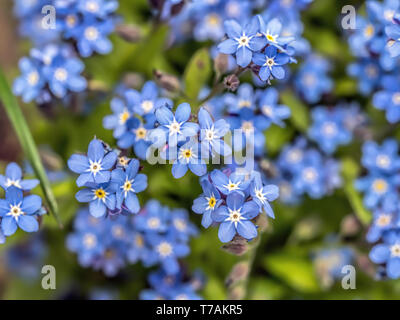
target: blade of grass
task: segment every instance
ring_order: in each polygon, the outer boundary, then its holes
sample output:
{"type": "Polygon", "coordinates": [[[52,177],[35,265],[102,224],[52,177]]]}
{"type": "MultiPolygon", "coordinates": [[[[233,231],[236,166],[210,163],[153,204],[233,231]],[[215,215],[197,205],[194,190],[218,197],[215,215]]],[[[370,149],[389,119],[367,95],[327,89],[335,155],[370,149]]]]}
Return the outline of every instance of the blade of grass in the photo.
{"type": "Polygon", "coordinates": [[[62,224],[58,214],[58,207],[47,176],[39,155],[36,145],[20,107],[16,99],[12,93],[3,72],[0,67],[0,99],[13,126],[25,155],[29,160],[39,181],[46,201],[51,213],[52,213],[61,228],[62,224]]]}

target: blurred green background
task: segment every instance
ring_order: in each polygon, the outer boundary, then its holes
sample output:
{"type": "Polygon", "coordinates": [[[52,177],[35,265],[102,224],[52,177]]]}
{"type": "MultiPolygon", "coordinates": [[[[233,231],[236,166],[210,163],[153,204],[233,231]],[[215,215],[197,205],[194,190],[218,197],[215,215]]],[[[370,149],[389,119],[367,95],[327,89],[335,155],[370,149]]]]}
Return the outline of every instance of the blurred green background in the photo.
{"type": "MultiPolygon", "coordinates": [[[[299,207],[287,207],[277,202],[274,206],[276,219],[269,222],[257,251],[249,281],[248,297],[252,299],[393,299],[400,298],[400,281],[375,281],[374,276],[376,267],[368,260],[369,245],[365,241],[365,228],[355,223],[350,231],[353,210],[344,190],[339,188],[332,196],[319,200],[307,200],[299,207]],[[356,254],[357,290],[343,290],[339,282],[328,285],[324,284],[323,269],[318,269],[311,259],[316,250],[344,245],[353,248],[356,254]]],[[[200,49],[211,44],[189,41],[169,48],[165,44],[169,28],[163,27],[151,29],[149,21],[151,14],[146,0],[120,0],[119,12],[127,23],[138,25],[147,37],[141,42],[136,44],[127,43],[113,35],[114,50],[110,55],[93,57],[85,60],[86,67],[85,74],[90,80],[90,91],[87,97],[72,101],[69,106],[21,104],[23,110],[45,163],[52,168],[66,171],[66,161],[72,153],[85,151],[90,140],[95,136],[115,146],[111,131],[102,128],[102,118],[110,112],[110,92],[126,74],[131,72],[140,73],[144,80],[152,79],[152,69],[158,69],[182,77],[192,56],[200,49]]],[[[0,297],[4,299],[41,299],[82,298],[97,287],[116,291],[120,299],[136,299],[140,290],[148,287],[146,277],[148,270],[139,265],[127,266],[117,277],[109,279],[98,272],[80,267],[74,254],[65,249],[65,237],[71,229],[72,220],[79,206],[73,197],[77,190],[73,176],[69,176],[66,180],[52,185],[60,207],[60,214],[65,227],[60,230],[51,216],[44,216],[41,227],[46,249],[44,263],[54,265],[57,271],[57,290],[42,290],[40,268],[36,279],[27,280],[7,265],[5,252],[11,247],[29,241],[30,235],[19,231],[0,247],[0,297]]],[[[383,133],[386,123],[382,114],[371,107],[370,101],[358,95],[356,82],[345,74],[346,65],[352,61],[344,36],[338,27],[342,5],[348,4],[361,5],[361,1],[316,0],[303,14],[305,36],[311,43],[314,50],[328,57],[334,64],[332,75],[335,81],[335,88],[331,98],[333,103],[339,100],[357,100],[374,119],[374,132],[383,133]]],[[[191,241],[191,255],[185,260],[189,270],[202,269],[208,279],[201,295],[206,299],[227,299],[230,295],[224,284],[231,268],[241,259],[221,250],[216,228],[205,229],[200,226],[200,217],[191,212],[191,220],[199,226],[199,236],[191,241]]],[[[145,164],[144,172],[149,176],[148,188],[143,194],[141,201],[156,198],[165,205],[190,209],[193,201],[201,192],[197,177],[188,174],[181,180],[173,180],[169,167],[155,167],[145,164]]],[[[18,59],[29,52],[31,44],[17,36],[17,21],[12,17],[12,0],[2,0],[0,4],[0,63],[11,83],[18,73],[18,59]]],[[[285,129],[271,128],[267,134],[267,144],[271,157],[275,157],[281,146],[294,138],[309,121],[308,110],[289,90],[286,94],[287,102],[296,113],[291,125],[285,129]]],[[[23,162],[24,158],[15,135],[2,107],[0,105],[0,169],[1,173],[9,161],[23,162]]],[[[360,155],[360,146],[356,143],[339,150],[338,157],[345,155],[358,162],[360,155]]],[[[40,194],[39,187],[33,192],[40,194]]]]}

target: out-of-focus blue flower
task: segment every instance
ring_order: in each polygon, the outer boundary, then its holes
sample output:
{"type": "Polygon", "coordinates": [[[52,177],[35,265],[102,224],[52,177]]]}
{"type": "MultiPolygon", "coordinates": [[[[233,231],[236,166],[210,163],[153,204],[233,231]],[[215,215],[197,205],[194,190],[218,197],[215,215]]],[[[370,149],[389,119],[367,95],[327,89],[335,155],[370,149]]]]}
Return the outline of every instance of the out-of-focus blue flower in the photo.
{"type": "Polygon", "coordinates": [[[278,104],[279,96],[278,91],[274,88],[268,88],[263,91],[259,91],[257,95],[261,98],[258,103],[259,105],[259,110],[261,111],[262,115],[266,117],[271,123],[278,125],[282,127],[285,126],[283,120],[289,118],[291,113],[289,108],[287,106],[278,104]]]}
{"type": "Polygon", "coordinates": [[[368,58],[362,58],[356,62],[349,65],[347,69],[348,74],[353,77],[357,78],[358,82],[358,86],[360,91],[363,95],[367,95],[371,93],[379,87],[381,78],[382,71],[378,61],[376,59],[368,58]]]}
{"type": "Polygon", "coordinates": [[[111,178],[112,182],[117,184],[118,189],[116,195],[116,208],[120,209],[124,205],[130,212],[135,214],[139,212],[140,208],[139,201],[136,194],[146,189],[147,185],[147,176],[143,174],[138,174],[139,166],[139,161],[133,158],[125,170],[121,169],[117,169],[113,170],[111,174],[111,178]]]}
{"type": "Polygon", "coordinates": [[[243,109],[238,116],[232,116],[227,119],[231,126],[232,130],[241,130],[238,132],[234,132],[233,141],[233,147],[235,151],[241,150],[247,146],[245,145],[250,145],[254,146],[254,151],[256,155],[262,155],[264,151],[265,147],[265,139],[264,132],[270,125],[270,121],[265,117],[261,115],[255,115],[253,111],[248,109],[243,109]]]}
{"type": "Polygon", "coordinates": [[[398,155],[398,145],[396,141],[392,139],[388,139],[383,142],[382,147],[373,141],[369,141],[365,142],[362,148],[363,154],[361,161],[363,166],[369,170],[376,171],[384,173],[391,174],[395,173],[400,167],[400,158],[398,155]]]}
{"type": "Polygon", "coordinates": [[[306,152],[304,156],[304,160],[300,168],[294,172],[294,177],[293,184],[294,190],[298,193],[306,193],[312,198],[321,198],[326,192],[325,175],[327,174],[323,168],[324,164],[321,154],[316,151],[311,149],[306,152]]]}
{"type": "Polygon", "coordinates": [[[208,112],[204,108],[200,108],[198,115],[198,119],[200,126],[200,135],[201,147],[202,151],[208,151],[212,154],[217,154],[227,156],[231,154],[231,148],[221,139],[228,133],[230,126],[224,119],[220,119],[214,122],[208,112]]]}
{"type": "Polygon", "coordinates": [[[51,64],[47,65],[43,68],[43,75],[45,76],[51,91],[56,97],[60,98],[64,98],[69,90],[73,92],[81,92],[87,87],[87,83],[85,78],[80,75],[84,68],[84,64],[80,60],[76,58],[72,58],[66,59],[61,55],[54,58],[51,62],[51,64]]]}
{"type": "Polygon", "coordinates": [[[42,204],[42,201],[40,197],[36,195],[30,195],[24,198],[22,190],[12,186],[6,189],[6,199],[0,199],[0,216],[2,217],[1,226],[3,232],[5,236],[9,236],[15,233],[18,227],[27,232],[34,232],[38,231],[39,227],[38,221],[35,217],[40,209],[42,204]]]}
{"type": "Polygon", "coordinates": [[[111,41],[107,37],[114,29],[114,24],[112,20],[100,21],[90,16],[86,16],[82,23],[72,30],[70,32],[71,37],[77,41],[77,46],[79,53],[82,57],[87,57],[91,56],[95,52],[102,54],[106,54],[110,53],[113,47],[111,41]]]}
{"type": "Polygon", "coordinates": [[[324,152],[328,154],[332,154],[336,150],[338,146],[343,145],[349,144],[352,138],[352,134],[345,126],[343,122],[343,117],[340,109],[336,110],[335,108],[329,109],[325,107],[320,106],[312,110],[313,125],[309,128],[308,133],[311,139],[315,141],[324,152]]]}
{"type": "Polygon", "coordinates": [[[37,63],[32,59],[24,57],[19,62],[19,67],[22,73],[22,75],[15,79],[13,86],[13,93],[18,96],[22,96],[23,101],[27,103],[39,97],[40,94],[45,85],[45,80],[41,69],[37,63]]]}
{"type": "Polygon", "coordinates": [[[78,10],[84,15],[93,15],[97,17],[104,18],[105,18],[110,14],[114,12],[118,7],[118,1],[112,0],[79,0],[77,6],[78,10]]]}
{"type": "Polygon", "coordinates": [[[237,233],[244,238],[250,240],[257,236],[257,229],[251,221],[254,218],[259,214],[260,210],[259,206],[253,201],[245,202],[245,196],[241,193],[237,192],[233,192],[227,195],[226,205],[220,206],[217,210],[212,213],[213,220],[220,223],[218,234],[220,241],[225,243],[231,241],[236,234],[237,233]]]}
{"type": "Polygon", "coordinates": [[[294,83],[296,89],[299,95],[304,98],[307,102],[311,103],[315,103],[319,101],[323,94],[327,93],[333,88],[333,83],[331,79],[327,76],[327,72],[330,70],[330,66],[327,60],[319,56],[315,55],[311,55],[302,65],[299,70],[295,78],[294,83]]]}
{"type": "Polygon", "coordinates": [[[114,166],[117,159],[117,155],[114,151],[106,152],[102,142],[94,138],[89,145],[87,156],[76,154],[72,155],[68,161],[68,167],[74,172],[80,174],[77,180],[77,184],[79,187],[83,186],[87,183],[97,183],[97,184],[110,182],[111,174],[110,169],[114,166]]]}
{"type": "Polygon", "coordinates": [[[382,110],[386,110],[386,116],[387,120],[391,123],[395,123],[400,121],[400,83],[398,77],[392,76],[387,76],[382,80],[383,90],[376,93],[373,97],[373,103],[376,108],[382,110]]]}
{"type": "Polygon", "coordinates": [[[176,275],[170,275],[166,273],[163,269],[158,270],[158,271],[150,273],[149,277],[149,281],[151,285],[152,289],[148,289],[144,290],[140,293],[140,299],[145,300],[157,300],[161,299],[166,300],[199,300],[202,298],[194,292],[200,288],[193,288],[190,281],[184,283],[182,271],[176,275]]]}
{"type": "Polygon", "coordinates": [[[372,261],[378,264],[386,263],[386,272],[389,278],[394,279],[398,279],[400,276],[400,236],[398,231],[390,231],[383,236],[383,240],[384,242],[373,247],[369,255],[372,261]]]}
{"type": "Polygon", "coordinates": [[[250,193],[254,201],[259,205],[260,209],[264,211],[270,218],[275,218],[273,210],[269,202],[276,200],[279,196],[279,188],[275,185],[269,184],[271,185],[263,185],[260,173],[258,172],[253,172],[252,183],[250,190],[250,193]]]}
{"type": "Polygon", "coordinates": [[[354,258],[354,252],[350,248],[344,247],[339,248],[325,249],[319,251],[315,253],[313,258],[313,262],[316,272],[321,279],[323,285],[328,286],[332,285],[334,281],[342,279],[343,275],[342,270],[344,266],[351,264],[354,258]]]}
{"type": "Polygon", "coordinates": [[[253,87],[249,83],[245,83],[240,85],[238,89],[236,94],[230,94],[232,93],[225,94],[223,98],[224,102],[228,107],[228,111],[231,113],[238,113],[244,109],[249,109],[254,110],[256,107],[255,95],[253,87]]]}
{"type": "Polygon", "coordinates": [[[172,275],[178,273],[179,269],[178,258],[184,257],[188,255],[190,251],[189,247],[185,244],[177,241],[174,235],[170,234],[167,234],[163,236],[152,234],[148,235],[148,239],[153,249],[153,254],[157,256],[157,261],[159,261],[166,273],[172,275]]]}
{"type": "Polygon", "coordinates": [[[247,67],[251,62],[254,53],[262,49],[266,44],[266,38],[258,36],[259,30],[259,23],[257,17],[254,17],[249,24],[243,27],[235,20],[229,20],[224,23],[225,30],[228,36],[228,39],[219,44],[218,48],[221,53],[228,54],[235,54],[237,63],[240,67],[247,67]]]}
{"type": "Polygon", "coordinates": [[[192,207],[192,209],[195,213],[203,215],[201,223],[203,227],[207,228],[213,223],[212,216],[212,212],[220,206],[222,202],[221,196],[219,192],[210,182],[207,177],[207,179],[200,179],[203,192],[199,197],[194,200],[192,207]]]}
{"type": "Polygon", "coordinates": [[[398,176],[394,176],[388,177],[378,173],[372,172],[367,175],[367,176],[360,178],[355,181],[355,185],[356,189],[364,193],[364,197],[363,201],[366,207],[370,209],[374,209],[375,208],[384,201],[386,197],[391,196],[391,194],[395,192],[395,188],[399,185],[400,180],[398,176]]]}
{"type": "Polygon", "coordinates": [[[29,180],[27,179],[23,180],[22,171],[20,167],[16,163],[12,162],[7,165],[5,175],[0,175],[0,186],[5,190],[10,187],[13,186],[18,188],[24,191],[29,191],[36,187],[39,183],[38,179],[33,179],[29,180]]]}
{"type": "Polygon", "coordinates": [[[392,207],[388,210],[385,206],[381,209],[378,209],[374,211],[373,217],[373,221],[370,227],[366,236],[367,241],[372,243],[376,242],[381,239],[385,232],[390,231],[388,230],[393,230],[400,227],[400,221],[395,209],[394,211],[392,207]]]}

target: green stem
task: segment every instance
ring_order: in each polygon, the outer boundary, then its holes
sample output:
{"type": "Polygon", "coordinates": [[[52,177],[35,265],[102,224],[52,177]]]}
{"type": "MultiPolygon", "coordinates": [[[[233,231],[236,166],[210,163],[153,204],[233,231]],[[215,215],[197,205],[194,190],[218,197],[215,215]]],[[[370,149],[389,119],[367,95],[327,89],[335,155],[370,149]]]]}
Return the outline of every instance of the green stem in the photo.
{"type": "Polygon", "coordinates": [[[40,156],[33,138],[21,109],[19,106],[15,97],[12,93],[1,68],[0,69],[0,99],[4,106],[6,112],[13,126],[25,155],[30,161],[33,169],[40,182],[43,193],[49,208],[51,212],[54,216],[59,226],[63,227],[58,214],[58,207],[47,176],[41,161],[40,156]]]}

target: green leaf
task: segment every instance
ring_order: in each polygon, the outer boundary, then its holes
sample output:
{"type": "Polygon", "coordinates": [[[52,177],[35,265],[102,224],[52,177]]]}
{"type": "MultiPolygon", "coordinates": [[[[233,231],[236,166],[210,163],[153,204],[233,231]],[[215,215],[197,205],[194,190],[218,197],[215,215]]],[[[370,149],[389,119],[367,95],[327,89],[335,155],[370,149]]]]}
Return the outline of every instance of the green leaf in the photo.
{"type": "Polygon", "coordinates": [[[207,49],[204,48],[197,51],[191,59],[186,69],[184,74],[185,92],[187,97],[192,101],[196,101],[201,90],[210,78],[212,71],[211,60],[207,49]]]}
{"type": "Polygon", "coordinates": [[[353,159],[349,158],[344,158],[342,161],[342,174],[345,182],[344,187],[344,191],[355,213],[361,222],[367,227],[370,223],[372,218],[372,214],[364,207],[361,195],[354,187],[354,181],[358,176],[361,169],[357,163],[353,159]]]}
{"type": "Polygon", "coordinates": [[[53,214],[60,227],[62,226],[58,214],[58,208],[56,200],[52,191],[51,186],[40,158],[39,153],[30,131],[20,107],[19,106],[16,99],[12,93],[1,68],[0,69],[0,98],[15,130],[25,155],[29,160],[34,170],[37,177],[40,181],[40,184],[45,198],[51,213],[53,214]]]}
{"type": "Polygon", "coordinates": [[[310,123],[309,114],[309,110],[306,105],[303,104],[291,91],[286,91],[281,94],[281,98],[282,102],[290,108],[291,112],[290,120],[296,128],[302,132],[306,132],[307,128],[308,128],[310,123]]]}
{"type": "Polygon", "coordinates": [[[269,129],[265,131],[266,143],[267,148],[269,156],[270,155],[274,155],[281,149],[284,144],[290,141],[294,133],[292,128],[290,127],[284,127],[284,128],[274,125],[269,128],[269,129]]]}
{"type": "Polygon", "coordinates": [[[318,292],[320,289],[317,279],[314,272],[313,266],[310,260],[304,257],[299,257],[291,255],[287,253],[280,253],[278,254],[274,254],[267,256],[264,260],[264,265],[267,270],[275,276],[279,278],[292,288],[299,291],[306,293],[318,292]]]}

